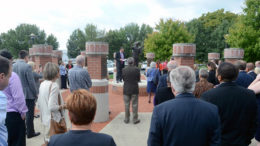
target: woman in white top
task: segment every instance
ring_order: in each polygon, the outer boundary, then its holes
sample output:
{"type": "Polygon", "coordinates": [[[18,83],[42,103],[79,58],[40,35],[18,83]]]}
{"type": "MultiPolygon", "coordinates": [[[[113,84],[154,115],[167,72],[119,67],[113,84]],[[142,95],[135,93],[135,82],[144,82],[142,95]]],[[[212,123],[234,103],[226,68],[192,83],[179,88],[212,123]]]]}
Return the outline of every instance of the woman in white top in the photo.
{"type": "Polygon", "coordinates": [[[59,86],[55,81],[59,78],[59,68],[56,64],[48,62],[45,66],[43,72],[44,81],[41,83],[39,91],[38,106],[41,116],[41,120],[44,127],[44,141],[48,143],[50,136],[50,125],[51,117],[54,121],[59,122],[62,118],[62,116],[63,114],[64,115],[64,110],[66,107],[63,100],[60,95],[59,86]],[[59,106],[58,100],[60,97],[60,104],[59,106]],[[62,114],[61,116],[61,111],[63,113],[62,114]]]}

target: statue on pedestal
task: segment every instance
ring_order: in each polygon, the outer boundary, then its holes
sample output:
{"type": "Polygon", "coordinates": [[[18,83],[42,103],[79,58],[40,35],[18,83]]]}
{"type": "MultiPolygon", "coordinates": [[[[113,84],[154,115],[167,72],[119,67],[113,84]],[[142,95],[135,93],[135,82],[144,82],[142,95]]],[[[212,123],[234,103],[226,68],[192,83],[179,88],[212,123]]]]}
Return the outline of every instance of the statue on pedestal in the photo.
{"type": "Polygon", "coordinates": [[[134,61],[134,65],[137,67],[138,67],[139,61],[139,55],[141,52],[143,47],[142,47],[140,42],[138,41],[134,43],[132,48],[134,61]]]}

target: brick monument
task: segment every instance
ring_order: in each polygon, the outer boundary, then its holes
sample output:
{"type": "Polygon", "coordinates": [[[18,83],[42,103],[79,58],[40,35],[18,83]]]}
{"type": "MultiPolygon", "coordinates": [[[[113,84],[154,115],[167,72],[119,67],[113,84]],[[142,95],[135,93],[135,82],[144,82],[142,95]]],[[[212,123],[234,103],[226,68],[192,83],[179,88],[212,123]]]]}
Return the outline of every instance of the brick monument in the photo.
{"type": "Polygon", "coordinates": [[[146,53],[147,63],[148,68],[149,67],[151,62],[152,62],[155,57],[155,54],[153,53],[146,53]]]}
{"type": "Polygon", "coordinates": [[[196,52],[196,46],[195,44],[183,43],[176,43],[178,44],[173,44],[173,52],[174,60],[177,61],[178,65],[185,66],[191,66],[189,67],[193,68],[195,62],[194,59],[196,52]]]}
{"type": "Polygon", "coordinates": [[[235,63],[237,60],[242,60],[244,57],[244,50],[239,48],[228,48],[224,49],[224,56],[225,62],[235,63]]]}
{"type": "Polygon", "coordinates": [[[109,118],[109,101],[108,90],[107,69],[107,57],[109,49],[109,47],[108,43],[102,42],[86,42],[86,52],[88,68],[88,71],[92,80],[92,87],[90,88],[90,92],[95,96],[97,103],[97,108],[96,115],[94,121],[95,122],[104,122],[108,120],[109,118]]]}
{"type": "Polygon", "coordinates": [[[29,55],[32,61],[35,62],[36,68],[37,69],[39,69],[39,65],[42,65],[43,69],[45,65],[48,62],[52,62],[56,64],[58,64],[58,57],[57,55],[53,53],[53,47],[50,45],[40,44],[36,44],[38,45],[33,45],[32,48],[29,48],[29,55]]]}
{"type": "Polygon", "coordinates": [[[63,53],[61,50],[53,50],[53,54],[57,56],[58,62],[58,63],[62,61],[62,57],[63,53]]]}
{"type": "Polygon", "coordinates": [[[208,61],[216,61],[220,60],[220,53],[208,53],[208,61]]]}

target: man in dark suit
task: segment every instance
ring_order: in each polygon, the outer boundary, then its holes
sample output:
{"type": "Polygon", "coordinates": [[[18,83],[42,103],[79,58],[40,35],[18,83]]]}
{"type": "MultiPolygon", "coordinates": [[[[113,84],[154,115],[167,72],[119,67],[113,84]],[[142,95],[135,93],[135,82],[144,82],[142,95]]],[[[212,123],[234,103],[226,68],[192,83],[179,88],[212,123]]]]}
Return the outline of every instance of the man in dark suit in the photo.
{"type": "Polygon", "coordinates": [[[256,79],[257,74],[254,72],[255,67],[253,63],[251,62],[246,64],[246,68],[247,74],[251,76],[252,77],[254,78],[252,79],[256,79]]]}
{"type": "Polygon", "coordinates": [[[205,100],[218,106],[222,129],[221,139],[222,146],[246,146],[250,144],[251,140],[254,136],[256,129],[257,106],[256,97],[253,91],[240,86],[233,82],[237,77],[238,73],[238,69],[234,65],[230,63],[225,62],[220,64],[217,70],[217,77],[220,82],[219,86],[208,91],[202,94],[201,99],[205,100]]]}
{"type": "Polygon", "coordinates": [[[187,146],[206,146],[211,145],[211,146],[220,144],[220,120],[218,114],[218,108],[214,105],[201,100],[195,98],[195,96],[191,93],[194,91],[196,78],[195,77],[195,73],[190,67],[186,66],[181,66],[171,71],[170,75],[170,79],[173,92],[176,98],[163,103],[155,107],[153,112],[148,140],[148,146],[176,146],[180,145],[187,146]]]}
{"type": "Polygon", "coordinates": [[[22,49],[19,53],[19,59],[13,65],[13,71],[19,76],[23,87],[23,91],[26,99],[26,103],[28,110],[28,111],[26,114],[26,124],[27,138],[32,138],[32,137],[40,135],[40,131],[36,133],[34,129],[34,124],[33,122],[34,118],[35,100],[37,97],[37,92],[36,85],[34,79],[32,68],[29,64],[27,64],[29,55],[27,51],[23,50],[22,49]]]}
{"type": "Polygon", "coordinates": [[[140,71],[138,67],[135,67],[134,63],[134,59],[135,58],[131,57],[126,61],[128,61],[128,65],[127,67],[123,69],[123,78],[124,82],[123,89],[124,98],[125,108],[125,118],[124,122],[127,123],[129,123],[130,111],[130,101],[132,100],[133,121],[134,124],[136,124],[140,122],[139,118],[138,120],[138,98],[139,90],[138,83],[140,80],[140,71]]]}
{"type": "Polygon", "coordinates": [[[116,63],[117,73],[116,77],[117,83],[120,82],[122,82],[122,69],[124,68],[125,58],[124,49],[125,48],[121,47],[119,52],[116,53],[116,63]]]}
{"type": "Polygon", "coordinates": [[[237,85],[247,88],[253,81],[254,80],[253,77],[252,77],[246,73],[248,72],[244,71],[246,70],[246,62],[242,60],[239,60],[235,62],[235,66],[239,69],[239,73],[237,78],[235,82],[236,82],[237,85]]]}

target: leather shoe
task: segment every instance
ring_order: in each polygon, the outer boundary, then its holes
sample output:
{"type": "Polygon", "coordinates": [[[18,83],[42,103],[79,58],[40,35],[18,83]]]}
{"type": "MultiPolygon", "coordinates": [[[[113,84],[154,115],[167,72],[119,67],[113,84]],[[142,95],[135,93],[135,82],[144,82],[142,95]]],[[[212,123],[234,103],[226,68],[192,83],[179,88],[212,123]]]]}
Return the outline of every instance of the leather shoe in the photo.
{"type": "Polygon", "coordinates": [[[129,120],[124,120],[124,123],[127,124],[129,123],[129,120]]]}
{"type": "Polygon", "coordinates": [[[132,123],[136,124],[140,123],[140,120],[139,119],[135,121],[132,123]]]}
{"type": "Polygon", "coordinates": [[[40,135],[40,132],[37,132],[31,135],[27,135],[27,138],[30,138],[35,137],[40,135]]]}

